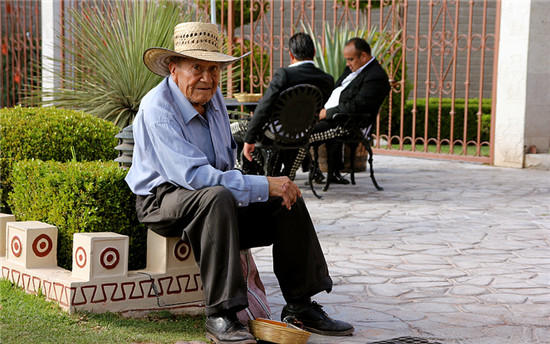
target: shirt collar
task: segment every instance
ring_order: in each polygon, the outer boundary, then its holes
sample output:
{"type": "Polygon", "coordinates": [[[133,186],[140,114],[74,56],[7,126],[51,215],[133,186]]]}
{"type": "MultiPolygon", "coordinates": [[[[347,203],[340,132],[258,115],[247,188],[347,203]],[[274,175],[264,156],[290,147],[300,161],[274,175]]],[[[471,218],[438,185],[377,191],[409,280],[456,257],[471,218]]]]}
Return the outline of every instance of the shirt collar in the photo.
{"type": "Polygon", "coordinates": [[[303,60],[305,61],[300,61],[289,65],[289,67],[296,67],[300,65],[307,64],[307,63],[314,64],[314,61],[310,60],[303,60]]]}
{"type": "MultiPolygon", "coordinates": [[[[195,117],[200,115],[196,109],[192,105],[189,101],[183,94],[176,83],[173,80],[170,75],[168,77],[167,75],[169,87],[176,104],[186,124],[190,121],[195,117]]],[[[218,109],[211,100],[206,104],[207,112],[209,107],[212,107],[216,112],[218,109]]]]}
{"type": "Polygon", "coordinates": [[[354,72],[357,74],[361,73],[365,67],[371,63],[375,58],[373,56],[368,62],[357,70],[354,72]]]}

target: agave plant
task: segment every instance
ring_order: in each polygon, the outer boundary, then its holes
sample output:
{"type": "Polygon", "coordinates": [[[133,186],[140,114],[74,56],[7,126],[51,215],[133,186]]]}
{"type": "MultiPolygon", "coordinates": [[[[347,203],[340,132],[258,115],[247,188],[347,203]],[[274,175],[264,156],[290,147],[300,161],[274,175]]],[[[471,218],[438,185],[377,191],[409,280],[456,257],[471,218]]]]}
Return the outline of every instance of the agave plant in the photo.
{"type": "Polygon", "coordinates": [[[103,11],[92,3],[83,1],[81,10],[71,10],[70,15],[75,21],[66,21],[63,28],[67,34],[61,37],[62,56],[70,57],[64,61],[54,60],[57,67],[52,71],[63,87],[52,90],[43,90],[35,89],[31,94],[31,102],[46,97],[48,103],[56,106],[81,110],[96,116],[113,122],[120,127],[125,127],[133,121],[141,100],[146,93],[160,82],[161,78],[148,70],[142,62],[143,52],[150,47],[162,47],[173,49],[173,29],[178,23],[190,20],[193,15],[193,9],[178,1],[115,1],[103,11]],[[60,68],[62,61],[65,65],[65,72],[60,68]]]}
{"type": "Polygon", "coordinates": [[[368,42],[371,47],[371,53],[381,64],[385,70],[400,48],[400,44],[398,40],[400,31],[393,38],[386,32],[382,31],[378,31],[376,27],[369,28],[371,29],[357,27],[354,31],[345,26],[341,28],[337,27],[331,28],[329,24],[325,21],[325,32],[324,41],[325,49],[323,50],[323,42],[318,39],[310,25],[306,25],[302,22],[301,24],[304,31],[312,37],[317,52],[314,59],[316,65],[327,73],[333,76],[335,80],[338,79],[345,69],[346,61],[343,55],[343,50],[345,45],[351,38],[358,37],[363,38],[368,42]]]}

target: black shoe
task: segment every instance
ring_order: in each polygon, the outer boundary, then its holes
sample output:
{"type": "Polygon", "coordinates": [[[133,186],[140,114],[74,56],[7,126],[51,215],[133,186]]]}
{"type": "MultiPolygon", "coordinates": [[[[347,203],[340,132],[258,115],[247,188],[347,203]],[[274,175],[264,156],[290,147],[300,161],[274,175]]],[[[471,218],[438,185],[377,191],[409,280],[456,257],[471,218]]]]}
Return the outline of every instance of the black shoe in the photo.
{"type": "Polygon", "coordinates": [[[319,168],[316,168],[313,176],[313,180],[317,183],[319,184],[322,183],[325,178],[325,177],[322,172],[319,168]]]}
{"type": "Polygon", "coordinates": [[[281,319],[284,319],[288,316],[292,316],[304,325],[304,329],[311,332],[323,335],[332,336],[345,336],[350,335],[354,332],[354,328],[351,324],[330,318],[322,309],[322,306],[313,301],[311,303],[303,305],[299,304],[287,304],[283,309],[281,315],[281,319]]]}
{"type": "Polygon", "coordinates": [[[337,173],[335,173],[330,179],[330,183],[338,184],[342,184],[345,185],[350,183],[349,180],[345,179],[339,172],[337,173]]]}
{"type": "Polygon", "coordinates": [[[255,339],[240,322],[235,315],[229,316],[223,316],[213,315],[206,318],[205,326],[206,330],[206,337],[210,340],[217,344],[253,344],[257,343],[255,339]]]}

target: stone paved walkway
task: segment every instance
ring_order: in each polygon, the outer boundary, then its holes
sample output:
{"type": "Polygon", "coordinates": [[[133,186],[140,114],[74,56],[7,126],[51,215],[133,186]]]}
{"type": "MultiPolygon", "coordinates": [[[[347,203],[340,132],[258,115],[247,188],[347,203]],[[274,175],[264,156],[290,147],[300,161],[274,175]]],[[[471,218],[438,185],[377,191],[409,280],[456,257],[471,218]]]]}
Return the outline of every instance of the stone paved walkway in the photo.
{"type": "MultiPolygon", "coordinates": [[[[305,173],[297,177],[320,238],[334,282],[333,292],[315,297],[329,314],[355,324],[355,336],[341,338],[312,335],[308,343],[367,343],[405,336],[417,337],[440,343],[550,343],[550,171],[501,168],[477,164],[376,155],[375,160],[376,177],[384,191],[377,192],[365,171],[357,175],[358,186],[332,185],[328,192],[319,191],[323,196],[322,200],[315,199],[304,183],[306,179],[305,173]]],[[[271,266],[271,249],[263,248],[253,251],[275,317],[278,321],[283,303],[271,266]]]]}

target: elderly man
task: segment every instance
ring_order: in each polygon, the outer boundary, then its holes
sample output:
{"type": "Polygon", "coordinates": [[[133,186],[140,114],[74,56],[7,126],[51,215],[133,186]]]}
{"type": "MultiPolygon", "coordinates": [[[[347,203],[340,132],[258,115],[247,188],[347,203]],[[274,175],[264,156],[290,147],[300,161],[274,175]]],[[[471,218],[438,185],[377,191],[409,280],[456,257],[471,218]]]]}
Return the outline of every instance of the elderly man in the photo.
{"type": "Polygon", "coordinates": [[[217,343],[255,343],[254,338],[237,319],[236,312],[247,307],[247,291],[240,264],[239,250],[253,247],[273,245],[274,270],[287,303],[280,317],[293,316],[312,332],[328,335],[349,335],[354,331],[351,325],[328,317],[310,297],[322,291],[331,291],[332,283],[316,233],[298,187],[286,177],[249,176],[234,169],[236,145],[231,135],[227,111],[218,85],[222,68],[240,59],[219,52],[220,37],[216,25],[204,23],[183,23],[176,26],[174,37],[174,51],[162,48],[151,48],[144,53],[144,61],[148,69],[166,78],[143,98],[133,126],[135,144],[132,165],[125,181],[137,196],[136,210],[139,220],[157,233],[167,236],[179,235],[190,243],[199,267],[205,295],[207,337],[217,343]]]}
{"type": "MultiPolygon", "coordinates": [[[[349,40],[344,47],[343,54],[346,60],[346,68],[336,83],[336,87],[319,115],[320,120],[316,125],[311,141],[323,141],[338,136],[337,124],[332,120],[335,113],[356,113],[376,116],[384,100],[391,89],[387,74],[377,61],[371,54],[371,47],[364,39],[356,37],[349,40]]],[[[344,184],[350,183],[341,176],[338,168],[331,182],[344,184]]],[[[340,146],[340,149],[333,149],[335,161],[342,163],[342,150],[340,146]]]]}

